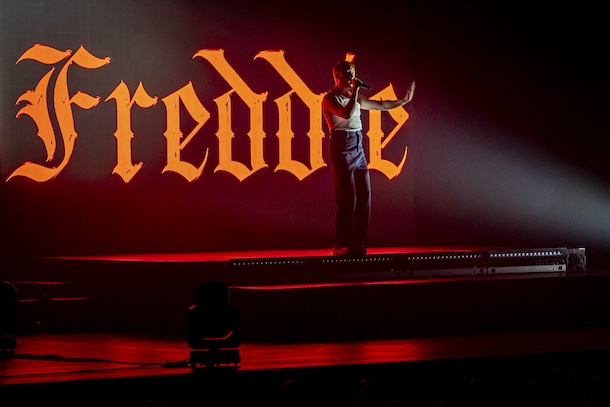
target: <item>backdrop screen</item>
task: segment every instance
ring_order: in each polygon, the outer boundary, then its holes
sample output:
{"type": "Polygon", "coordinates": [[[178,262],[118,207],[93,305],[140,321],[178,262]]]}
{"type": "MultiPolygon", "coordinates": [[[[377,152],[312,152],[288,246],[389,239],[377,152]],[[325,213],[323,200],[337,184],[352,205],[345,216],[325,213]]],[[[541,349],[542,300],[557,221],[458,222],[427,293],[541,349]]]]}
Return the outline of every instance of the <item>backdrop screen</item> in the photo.
{"type": "Polygon", "coordinates": [[[580,35],[590,40],[588,68],[582,67],[585,50],[570,46],[564,22],[570,13],[562,11],[553,19],[535,10],[518,13],[522,6],[500,10],[476,6],[401,4],[344,8],[325,2],[151,0],[27,1],[10,0],[2,2],[0,124],[3,251],[8,255],[60,255],[319,248],[331,248],[334,237],[334,188],[328,153],[328,135],[321,108],[321,97],[333,86],[332,67],[338,60],[353,59],[358,75],[372,89],[364,91],[368,98],[385,99],[402,98],[413,80],[418,84],[413,102],[387,112],[363,112],[364,143],[372,179],[373,206],[368,242],[371,246],[431,244],[463,244],[606,245],[607,233],[594,218],[608,220],[607,155],[596,140],[609,129],[600,119],[603,60],[594,42],[605,28],[591,23],[580,35]],[[567,106],[562,99],[568,86],[587,106],[567,106]]]}

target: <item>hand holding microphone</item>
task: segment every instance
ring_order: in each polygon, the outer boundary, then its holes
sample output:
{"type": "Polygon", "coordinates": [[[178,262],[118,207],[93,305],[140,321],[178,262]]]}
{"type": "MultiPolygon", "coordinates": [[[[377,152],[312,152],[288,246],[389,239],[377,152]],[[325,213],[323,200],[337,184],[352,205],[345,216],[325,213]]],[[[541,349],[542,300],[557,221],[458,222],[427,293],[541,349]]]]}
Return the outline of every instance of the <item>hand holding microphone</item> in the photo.
{"type": "Polygon", "coordinates": [[[365,89],[371,89],[368,85],[364,84],[360,79],[356,78],[354,78],[353,81],[353,86],[355,87],[359,87],[365,89]]]}

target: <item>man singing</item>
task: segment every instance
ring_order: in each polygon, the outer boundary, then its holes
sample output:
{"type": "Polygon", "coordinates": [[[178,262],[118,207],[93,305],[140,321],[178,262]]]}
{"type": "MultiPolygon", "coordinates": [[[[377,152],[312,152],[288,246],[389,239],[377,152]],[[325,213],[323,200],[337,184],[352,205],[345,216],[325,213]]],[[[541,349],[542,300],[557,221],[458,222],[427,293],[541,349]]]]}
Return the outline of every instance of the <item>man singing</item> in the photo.
{"type": "Polygon", "coordinates": [[[395,100],[377,101],[371,100],[360,94],[360,89],[367,86],[356,77],[355,66],[351,61],[342,61],[333,66],[334,87],[324,95],[322,106],[324,115],[330,134],[330,158],[334,176],[336,211],[335,221],[336,235],[333,250],[333,255],[344,256],[362,256],[366,254],[365,239],[369,223],[371,208],[371,189],[368,165],[362,146],[362,133],[361,110],[379,110],[386,111],[409,103],[414,96],[415,82],[412,82],[404,98],[395,100]]]}

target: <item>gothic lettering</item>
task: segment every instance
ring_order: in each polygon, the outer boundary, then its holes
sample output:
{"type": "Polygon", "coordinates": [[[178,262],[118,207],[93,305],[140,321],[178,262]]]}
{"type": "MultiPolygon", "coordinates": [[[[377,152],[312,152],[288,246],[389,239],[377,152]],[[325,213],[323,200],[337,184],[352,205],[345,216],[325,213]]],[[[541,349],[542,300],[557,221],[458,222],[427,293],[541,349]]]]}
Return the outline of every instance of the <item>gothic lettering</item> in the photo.
{"type": "Polygon", "coordinates": [[[163,168],[162,172],[172,171],[181,175],[190,182],[198,178],[202,173],[208,158],[209,151],[206,149],[205,156],[200,166],[196,167],[189,163],[181,160],[180,152],[196,134],[206,121],[210,118],[210,114],[201,103],[197,97],[191,81],[184,87],[162,99],[166,106],[167,114],[167,128],[164,134],[167,140],[167,165],[163,168]],[[182,102],[190,115],[198,123],[183,141],[181,141],[183,135],[180,128],[180,103],[182,102]]]}
{"type": "MultiPolygon", "coordinates": [[[[369,137],[369,146],[370,150],[369,159],[369,168],[382,172],[388,179],[392,179],[398,176],[402,170],[407,158],[408,147],[406,147],[401,162],[397,165],[390,161],[382,158],[382,151],[393,138],[401,127],[407,122],[409,115],[407,111],[402,107],[398,107],[387,111],[396,122],[396,127],[385,137],[381,125],[381,110],[369,110],[369,130],[366,135],[369,137]]],[[[396,95],[391,84],[383,90],[370,98],[373,100],[386,100],[397,99],[396,95]]]]}
{"type": "MultiPolygon", "coordinates": [[[[68,69],[72,64],[89,69],[95,69],[106,65],[110,62],[110,58],[98,58],[89,53],[82,45],[59,71],[53,93],[53,99],[56,115],[63,141],[65,151],[63,159],[58,167],[49,167],[30,162],[26,162],[15,170],[6,180],[18,175],[28,177],[39,182],[47,181],[58,175],[68,163],[72,155],[77,134],[74,125],[74,119],[71,105],[75,105],[85,109],[90,109],[97,105],[100,97],[93,97],[85,93],[78,91],[70,98],[67,81],[68,69]]],[[[57,140],[51,124],[48,103],[46,96],[50,78],[56,68],[52,68],[41,80],[34,91],[27,91],[17,100],[17,104],[23,101],[29,103],[18,111],[17,118],[22,114],[28,115],[36,123],[38,130],[38,135],[43,141],[47,154],[47,162],[53,159],[56,150],[57,140]]],[[[70,50],[62,52],[50,47],[42,45],[35,45],[24,53],[17,62],[27,59],[31,59],[48,65],[57,63],[73,54],[70,50]]]]}
{"type": "MultiPolygon", "coordinates": [[[[37,44],[25,51],[17,61],[32,60],[50,66],[66,61],[59,69],[55,83],[50,83],[57,67],[52,67],[40,80],[33,90],[27,90],[17,100],[16,104],[25,103],[15,117],[28,116],[34,121],[45,150],[47,164],[56,158],[58,142],[50,112],[54,112],[64,151],[60,163],[56,166],[25,162],[9,175],[7,181],[16,176],[23,176],[38,182],[44,182],[54,178],[67,166],[75,149],[77,136],[72,105],[88,110],[98,105],[100,99],[78,90],[71,95],[68,85],[69,68],[73,65],[88,69],[98,69],[110,63],[110,57],[98,58],[81,46],[76,52],[58,50],[48,46],[37,44]],[[47,97],[52,94],[52,107],[47,97]]],[[[192,57],[205,59],[230,86],[230,90],[214,99],[218,109],[218,164],[213,172],[226,171],[241,181],[267,166],[264,156],[263,104],[269,93],[255,93],[227,61],[223,49],[201,49],[192,57]],[[235,135],[232,129],[232,106],[235,96],[245,104],[249,112],[249,162],[240,162],[233,158],[235,135]]],[[[254,58],[266,60],[290,87],[288,92],[274,100],[278,110],[278,164],[274,171],[288,171],[300,181],[327,165],[323,159],[323,143],[325,135],[323,129],[322,102],[323,94],[313,93],[285,60],[284,51],[260,51],[254,58]],[[304,163],[293,159],[292,96],[298,96],[309,111],[309,163],[304,163]]],[[[182,151],[198,133],[211,116],[195,92],[192,82],[161,99],[166,108],[166,122],[167,162],[161,173],[171,171],[179,174],[189,182],[193,182],[202,174],[209,156],[209,148],[203,152],[201,162],[196,164],[182,160],[182,151]],[[185,136],[180,128],[182,105],[197,125],[185,136]]],[[[134,105],[147,109],[156,105],[159,98],[150,96],[140,82],[132,97],[126,84],[122,80],[104,101],[114,100],[116,104],[116,126],[117,164],[111,172],[120,176],[126,184],[130,182],[143,166],[142,162],[133,164],[132,141],[136,136],[132,130],[132,109],[134,105]]],[[[382,111],[369,110],[369,168],[383,173],[390,180],[402,173],[408,150],[406,146],[400,163],[396,164],[382,157],[382,152],[408,120],[409,114],[402,106],[387,111],[396,124],[387,137],[382,130],[382,111]]],[[[390,85],[370,99],[381,100],[396,99],[394,88],[390,85]]],[[[353,60],[354,54],[347,54],[346,59],[353,60]]]]}
{"type": "Polygon", "coordinates": [[[140,107],[148,108],[156,104],[158,98],[149,96],[140,82],[135,92],[134,97],[130,99],[129,89],[123,80],[105,101],[112,99],[116,99],[117,119],[117,129],[114,134],[117,141],[117,164],[111,173],[120,175],[126,184],[128,183],[142,167],[143,163],[141,162],[135,165],[132,163],[131,142],[134,136],[131,127],[131,109],[134,103],[140,107]]]}
{"type": "Polygon", "coordinates": [[[322,143],[324,136],[322,128],[322,102],[323,94],[314,94],[288,64],[285,60],[283,51],[262,51],[255,58],[262,58],[268,61],[291,87],[293,90],[274,100],[278,107],[279,125],[277,136],[279,140],[279,163],[275,171],[284,170],[294,174],[300,181],[316,170],[326,166],[323,160],[322,151],[322,143]],[[304,164],[292,159],[292,151],[291,142],[294,136],[291,124],[291,102],[290,97],[293,93],[298,95],[308,108],[310,112],[309,130],[307,134],[310,142],[310,169],[304,164]]]}
{"type": "Polygon", "coordinates": [[[263,151],[263,143],[265,136],[263,128],[263,103],[266,99],[268,93],[258,94],[254,93],[238,74],[228,63],[224,57],[224,50],[203,49],[196,53],[194,57],[200,57],[205,59],[216,69],[232,88],[229,92],[225,93],[214,100],[218,107],[219,117],[219,128],[216,134],[219,141],[219,163],[214,172],[221,171],[229,172],[241,181],[255,172],[268,166],[264,160],[263,151]],[[232,156],[232,141],[234,134],[231,128],[231,96],[234,92],[250,109],[250,129],[248,133],[250,140],[250,169],[244,164],[234,160],[232,156]]]}

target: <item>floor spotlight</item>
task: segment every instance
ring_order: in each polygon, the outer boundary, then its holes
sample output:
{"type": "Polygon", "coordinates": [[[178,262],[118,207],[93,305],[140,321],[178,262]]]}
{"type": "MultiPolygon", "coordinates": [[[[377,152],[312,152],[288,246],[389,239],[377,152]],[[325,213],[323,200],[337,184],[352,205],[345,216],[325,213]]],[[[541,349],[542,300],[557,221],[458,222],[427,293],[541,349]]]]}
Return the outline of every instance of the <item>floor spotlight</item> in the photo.
{"type": "Polygon", "coordinates": [[[218,367],[222,365],[232,365],[237,369],[241,359],[239,349],[241,342],[241,335],[240,316],[237,307],[230,304],[228,284],[217,281],[208,281],[200,284],[194,290],[194,304],[188,310],[188,345],[190,349],[190,367],[195,368],[205,367],[209,368],[218,367]]]}

